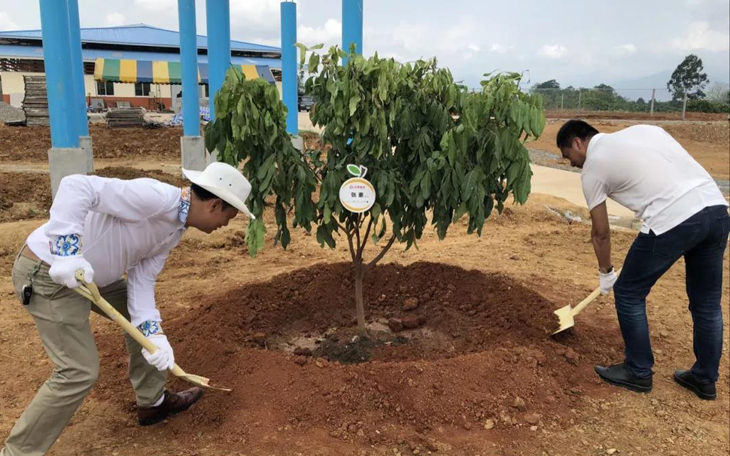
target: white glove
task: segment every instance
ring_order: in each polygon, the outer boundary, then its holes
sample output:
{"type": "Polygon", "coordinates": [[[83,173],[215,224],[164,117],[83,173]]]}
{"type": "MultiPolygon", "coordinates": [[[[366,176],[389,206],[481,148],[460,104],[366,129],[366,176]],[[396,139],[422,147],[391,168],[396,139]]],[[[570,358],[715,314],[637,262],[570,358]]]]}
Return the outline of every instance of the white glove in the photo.
{"type": "Polygon", "coordinates": [[[77,270],[82,269],[84,272],[84,280],[88,283],[92,282],[94,273],[92,266],[81,254],[69,256],[56,256],[53,264],[49,270],[49,274],[53,281],[59,285],[63,285],[71,289],[78,287],[80,285],[75,276],[77,270]]]}
{"type": "Polygon", "coordinates": [[[617,279],[617,275],[615,270],[610,271],[612,272],[607,273],[603,273],[599,272],[600,291],[602,295],[606,295],[610,293],[613,289],[615,283],[617,279]]]}
{"type": "Polygon", "coordinates": [[[163,334],[154,334],[147,337],[148,340],[155,344],[159,349],[153,353],[151,353],[143,348],[141,351],[147,362],[161,371],[174,369],[174,356],[172,348],[169,343],[166,336],[163,334]]]}

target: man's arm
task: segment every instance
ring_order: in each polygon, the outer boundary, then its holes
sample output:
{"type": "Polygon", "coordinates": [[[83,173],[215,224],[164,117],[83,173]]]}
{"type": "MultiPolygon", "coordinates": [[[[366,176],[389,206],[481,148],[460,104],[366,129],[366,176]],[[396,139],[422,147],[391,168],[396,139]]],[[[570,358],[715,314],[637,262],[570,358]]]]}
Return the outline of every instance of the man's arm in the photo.
{"type": "Polygon", "coordinates": [[[130,315],[131,323],[139,329],[145,337],[157,346],[158,350],[152,354],[143,348],[142,353],[147,362],[161,371],[172,369],[174,365],[174,353],[161,326],[161,317],[155,302],[154,290],[157,276],[162,269],[169,254],[169,251],[144,259],[128,271],[127,291],[128,295],[127,304],[130,315]]]}
{"type": "Polygon", "coordinates": [[[166,260],[169,255],[169,251],[151,257],[142,259],[137,265],[128,270],[127,289],[128,296],[127,303],[131,322],[134,326],[139,327],[152,322],[159,324],[161,320],[160,313],[156,307],[155,296],[155,285],[157,277],[163,268],[166,260]]]}
{"type": "Polygon", "coordinates": [[[595,253],[598,261],[600,272],[607,273],[612,266],[611,257],[611,249],[610,228],[607,210],[605,201],[595,207],[590,211],[592,224],[591,237],[595,253]]]}

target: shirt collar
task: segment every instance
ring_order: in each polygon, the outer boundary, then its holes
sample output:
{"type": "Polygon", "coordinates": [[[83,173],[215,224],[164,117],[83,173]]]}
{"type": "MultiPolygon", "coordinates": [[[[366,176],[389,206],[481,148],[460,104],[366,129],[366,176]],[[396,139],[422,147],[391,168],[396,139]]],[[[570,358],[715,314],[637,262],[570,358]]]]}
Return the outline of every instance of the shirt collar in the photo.
{"type": "Polygon", "coordinates": [[[185,225],[187,221],[190,204],[190,189],[191,188],[187,187],[182,189],[181,193],[179,206],[178,217],[181,223],[185,225]]]}

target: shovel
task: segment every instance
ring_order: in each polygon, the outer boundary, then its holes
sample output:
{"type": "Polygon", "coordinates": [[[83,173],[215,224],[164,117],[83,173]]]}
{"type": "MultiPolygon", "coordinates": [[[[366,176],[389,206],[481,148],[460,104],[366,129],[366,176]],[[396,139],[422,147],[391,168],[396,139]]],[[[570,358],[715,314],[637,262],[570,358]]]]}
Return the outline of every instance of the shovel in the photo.
{"type": "MultiPolygon", "coordinates": [[[[109,303],[101,296],[97,286],[93,282],[89,283],[85,283],[83,270],[78,270],[75,275],[77,280],[81,285],[74,290],[94,303],[106,314],[117,323],[143,347],[152,354],[159,349],[151,342],[135,327],[109,303]]],[[[225,388],[212,386],[209,384],[210,380],[204,377],[187,373],[176,364],[170,372],[176,376],[198,386],[211,389],[229,392],[233,390],[225,388]]]]}
{"type": "MultiPolygon", "coordinates": [[[[580,313],[581,311],[598,297],[600,293],[600,287],[598,287],[586,298],[573,308],[569,305],[563,307],[553,312],[558,316],[560,326],[552,335],[556,334],[574,326],[574,317],[580,313]]],[[[620,269],[617,272],[618,275],[620,273],[620,269]]]]}

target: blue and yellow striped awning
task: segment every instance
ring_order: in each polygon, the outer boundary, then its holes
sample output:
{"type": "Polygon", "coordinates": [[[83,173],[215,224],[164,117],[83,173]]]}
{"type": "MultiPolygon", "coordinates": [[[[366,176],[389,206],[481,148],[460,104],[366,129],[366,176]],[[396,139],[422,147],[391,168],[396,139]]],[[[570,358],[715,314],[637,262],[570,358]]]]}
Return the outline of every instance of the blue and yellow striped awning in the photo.
{"type": "MultiPolygon", "coordinates": [[[[109,81],[127,83],[147,82],[157,84],[181,84],[181,63],[169,61],[146,61],[126,59],[117,59],[97,58],[95,64],[94,79],[100,81],[109,81]]],[[[264,79],[272,84],[276,83],[269,67],[265,65],[232,65],[240,68],[247,79],[264,79]]],[[[208,63],[198,63],[198,83],[208,83],[208,63]]]]}

